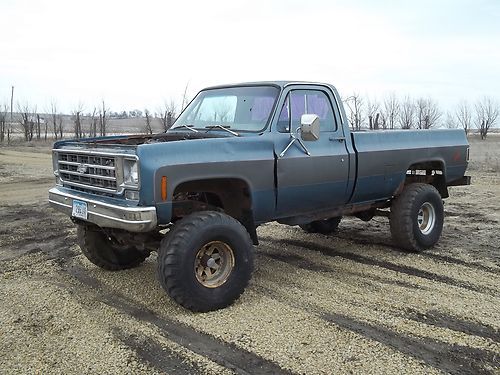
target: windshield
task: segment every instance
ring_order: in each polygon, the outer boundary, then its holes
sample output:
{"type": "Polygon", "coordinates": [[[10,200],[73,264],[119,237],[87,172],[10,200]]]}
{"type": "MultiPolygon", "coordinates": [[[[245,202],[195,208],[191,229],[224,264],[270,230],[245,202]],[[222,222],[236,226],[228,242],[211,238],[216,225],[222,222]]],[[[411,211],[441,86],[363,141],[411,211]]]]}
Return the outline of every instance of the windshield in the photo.
{"type": "Polygon", "coordinates": [[[197,129],[210,129],[219,126],[236,131],[262,131],[266,126],[279,93],[279,89],[271,86],[256,86],[254,87],[238,87],[215,89],[208,90],[200,92],[180,116],[174,124],[172,129],[179,127],[189,127],[197,129]]]}

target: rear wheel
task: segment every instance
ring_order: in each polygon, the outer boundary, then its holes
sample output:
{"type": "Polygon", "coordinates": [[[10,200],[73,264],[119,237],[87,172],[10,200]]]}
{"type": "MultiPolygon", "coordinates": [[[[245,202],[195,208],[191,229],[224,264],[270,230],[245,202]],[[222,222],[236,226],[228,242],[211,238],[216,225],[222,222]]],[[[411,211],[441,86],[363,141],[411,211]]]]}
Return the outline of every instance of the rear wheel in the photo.
{"type": "Polygon", "coordinates": [[[194,213],[177,222],[173,228],[161,242],[158,258],[158,277],[163,287],[171,297],[178,303],[191,311],[204,312],[223,308],[233,303],[242,294],[250,279],[253,269],[253,245],[247,230],[235,219],[221,212],[209,211],[203,211],[194,213]]]}
{"type": "Polygon", "coordinates": [[[419,252],[431,247],[437,243],[441,235],[444,219],[444,209],[442,199],[439,193],[434,186],[428,184],[416,183],[407,186],[399,197],[395,199],[391,207],[390,222],[391,232],[394,242],[399,246],[406,250],[419,252]]]}
{"type": "Polygon", "coordinates": [[[111,270],[120,270],[133,268],[139,265],[149,256],[149,252],[140,251],[135,247],[121,244],[111,236],[106,234],[101,228],[95,226],[79,224],[77,228],[77,240],[83,254],[94,264],[104,269],[111,270]]]}
{"type": "Polygon", "coordinates": [[[334,233],[337,230],[342,218],[343,217],[336,217],[327,219],[315,221],[305,224],[299,225],[301,229],[309,233],[313,233],[330,234],[334,233]]]}

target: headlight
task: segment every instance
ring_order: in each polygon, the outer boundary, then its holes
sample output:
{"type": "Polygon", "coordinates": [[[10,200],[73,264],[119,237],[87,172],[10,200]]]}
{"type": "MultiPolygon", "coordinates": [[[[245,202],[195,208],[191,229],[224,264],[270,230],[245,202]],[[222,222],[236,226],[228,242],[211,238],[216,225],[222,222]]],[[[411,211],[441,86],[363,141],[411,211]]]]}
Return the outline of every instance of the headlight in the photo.
{"type": "Polygon", "coordinates": [[[128,185],[138,185],[139,181],[138,171],[137,160],[125,159],[124,162],[124,183],[128,185]]]}

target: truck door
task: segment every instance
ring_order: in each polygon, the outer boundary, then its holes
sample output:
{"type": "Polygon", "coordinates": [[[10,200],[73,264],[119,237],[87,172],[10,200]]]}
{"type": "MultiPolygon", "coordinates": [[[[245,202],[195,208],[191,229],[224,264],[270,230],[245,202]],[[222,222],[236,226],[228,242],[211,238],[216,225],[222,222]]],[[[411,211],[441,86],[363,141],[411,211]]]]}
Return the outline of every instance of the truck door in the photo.
{"type": "Polygon", "coordinates": [[[335,99],[329,90],[315,88],[305,89],[300,86],[289,91],[282,103],[281,111],[276,122],[275,152],[277,160],[277,215],[283,217],[331,208],[345,204],[348,198],[346,190],[349,176],[349,160],[344,136],[337,108],[332,105],[335,99]],[[301,134],[296,132],[300,125],[301,114],[317,114],[320,119],[320,136],[318,141],[302,141],[307,151],[296,140],[281,157],[280,155],[292,139],[290,133],[295,133],[299,139],[301,134]]]}

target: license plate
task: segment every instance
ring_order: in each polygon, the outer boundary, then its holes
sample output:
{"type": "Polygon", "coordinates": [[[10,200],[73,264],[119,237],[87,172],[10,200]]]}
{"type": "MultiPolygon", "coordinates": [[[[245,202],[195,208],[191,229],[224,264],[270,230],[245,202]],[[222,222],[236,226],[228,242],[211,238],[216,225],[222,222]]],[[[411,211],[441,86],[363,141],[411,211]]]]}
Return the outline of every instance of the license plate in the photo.
{"type": "Polygon", "coordinates": [[[88,213],[87,210],[87,203],[82,201],[77,200],[73,200],[72,211],[72,216],[78,218],[82,219],[87,220],[88,213]]]}

